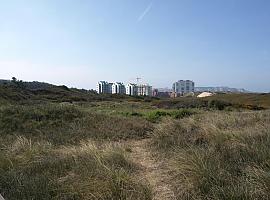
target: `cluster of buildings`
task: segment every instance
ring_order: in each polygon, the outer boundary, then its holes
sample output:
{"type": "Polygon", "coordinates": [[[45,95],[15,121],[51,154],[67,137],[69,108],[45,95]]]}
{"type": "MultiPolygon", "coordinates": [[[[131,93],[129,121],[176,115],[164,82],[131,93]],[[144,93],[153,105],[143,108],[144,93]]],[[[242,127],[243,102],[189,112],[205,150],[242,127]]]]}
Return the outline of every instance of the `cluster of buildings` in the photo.
{"type": "Polygon", "coordinates": [[[148,84],[138,84],[130,83],[126,85],[120,82],[116,82],[112,83],[105,81],[99,81],[97,84],[97,93],[102,94],[124,94],[132,96],[152,96],[152,86],[151,86],[148,84]]]}
{"type": "Polygon", "coordinates": [[[184,96],[193,96],[197,93],[197,97],[204,97],[213,95],[220,92],[227,93],[247,93],[248,91],[244,89],[231,88],[227,87],[195,87],[195,83],[191,80],[178,80],[172,84],[172,88],[157,88],[153,89],[149,84],[130,83],[125,85],[121,82],[116,82],[112,83],[105,81],[99,81],[97,85],[97,92],[100,94],[124,94],[132,96],[151,96],[165,98],[174,98],[184,96]]]}
{"type": "Polygon", "coordinates": [[[170,97],[174,98],[175,97],[184,96],[190,94],[194,94],[195,88],[195,84],[193,81],[189,80],[180,80],[178,81],[173,83],[172,88],[172,89],[165,88],[161,89],[154,89],[153,91],[152,87],[148,84],[141,84],[129,83],[125,85],[121,82],[116,82],[112,83],[105,81],[99,81],[97,84],[97,92],[100,94],[124,94],[132,96],[145,96],[166,97],[170,97]]]}

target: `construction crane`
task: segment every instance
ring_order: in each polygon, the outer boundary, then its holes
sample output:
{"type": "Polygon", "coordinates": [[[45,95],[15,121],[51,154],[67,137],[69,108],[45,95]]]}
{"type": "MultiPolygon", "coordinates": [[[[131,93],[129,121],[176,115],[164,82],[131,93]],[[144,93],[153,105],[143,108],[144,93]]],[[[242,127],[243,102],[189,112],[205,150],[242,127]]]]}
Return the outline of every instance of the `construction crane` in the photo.
{"type": "Polygon", "coordinates": [[[137,86],[139,83],[140,79],[143,79],[139,77],[136,78],[137,82],[137,86]]]}
{"type": "Polygon", "coordinates": [[[129,81],[134,82],[136,79],[136,83],[137,85],[141,82],[139,81],[143,78],[138,77],[136,78],[130,78],[129,81]]]}

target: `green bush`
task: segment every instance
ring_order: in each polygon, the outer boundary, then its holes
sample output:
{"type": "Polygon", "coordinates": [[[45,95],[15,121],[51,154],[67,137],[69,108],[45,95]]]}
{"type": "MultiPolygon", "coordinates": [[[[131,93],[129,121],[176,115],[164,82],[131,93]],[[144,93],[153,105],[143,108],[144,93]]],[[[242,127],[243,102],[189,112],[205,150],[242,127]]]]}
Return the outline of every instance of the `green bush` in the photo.
{"type": "Polygon", "coordinates": [[[126,116],[132,116],[141,117],[144,115],[142,113],[136,112],[124,112],[123,114],[126,116]]]}
{"type": "Polygon", "coordinates": [[[227,107],[232,105],[233,104],[224,101],[218,100],[209,100],[208,103],[208,107],[213,109],[222,110],[223,110],[227,107]]]}
{"type": "Polygon", "coordinates": [[[145,118],[146,116],[146,119],[152,122],[156,122],[158,120],[162,118],[160,117],[166,116],[170,116],[170,113],[166,111],[156,110],[157,111],[153,111],[146,113],[145,118]]]}
{"type": "Polygon", "coordinates": [[[194,114],[195,114],[195,112],[187,109],[182,109],[175,111],[171,112],[171,116],[176,119],[181,119],[185,117],[188,117],[194,114]]]}
{"type": "Polygon", "coordinates": [[[195,114],[195,112],[187,109],[180,109],[178,110],[172,110],[174,111],[168,110],[157,110],[146,113],[145,116],[146,119],[152,122],[156,122],[163,118],[164,117],[171,117],[175,119],[181,119],[185,117],[188,117],[194,114],[195,114]]]}

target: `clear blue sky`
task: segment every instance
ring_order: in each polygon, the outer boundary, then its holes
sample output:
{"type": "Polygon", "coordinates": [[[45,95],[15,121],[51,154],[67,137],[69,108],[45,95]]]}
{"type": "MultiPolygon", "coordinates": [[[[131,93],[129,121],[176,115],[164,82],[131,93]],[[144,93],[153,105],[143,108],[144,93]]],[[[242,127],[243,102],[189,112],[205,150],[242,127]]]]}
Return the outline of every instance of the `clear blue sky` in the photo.
{"type": "Polygon", "coordinates": [[[171,87],[173,81],[180,79],[193,79],[197,86],[227,86],[243,88],[255,91],[263,91],[270,92],[270,0],[264,0],[0,0],[0,78],[10,79],[13,75],[22,80],[36,80],[83,88],[94,88],[97,80],[119,81],[126,82],[133,81],[138,76],[143,78],[143,82],[148,82],[155,87],[171,87]]]}

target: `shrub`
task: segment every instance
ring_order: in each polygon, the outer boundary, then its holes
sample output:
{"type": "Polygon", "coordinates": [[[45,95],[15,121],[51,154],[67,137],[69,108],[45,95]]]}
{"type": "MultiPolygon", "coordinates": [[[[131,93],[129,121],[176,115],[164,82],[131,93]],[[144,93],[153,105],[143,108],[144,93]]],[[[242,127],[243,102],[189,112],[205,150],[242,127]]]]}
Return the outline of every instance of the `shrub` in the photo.
{"type": "Polygon", "coordinates": [[[208,107],[211,108],[219,110],[223,110],[227,107],[232,105],[233,104],[223,101],[219,100],[215,100],[215,99],[213,100],[209,100],[208,103],[208,107]]]}
{"type": "Polygon", "coordinates": [[[146,113],[145,118],[146,116],[146,119],[152,122],[156,122],[157,120],[161,119],[162,116],[170,116],[170,113],[165,111],[157,110],[155,111],[153,111],[146,113]]]}
{"type": "Polygon", "coordinates": [[[141,117],[144,115],[142,113],[136,112],[124,112],[123,114],[126,116],[132,116],[141,117]]]}
{"type": "Polygon", "coordinates": [[[195,112],[187,109],[182,109],[175,111],[171,112],[171,116],[176,119],[181,119],[185,117],[188,117],[194,114],[195,114],[195,112]]]}
{"type": "Polygon", "coordinates": [[[195,114],[195,112],[187,109],[180,109],[178,110],[172,110],[174,111],[168,110],[157,110],[146,113],[145,116],[146,119],[152,122],[156,122],[162,119],[162,117],[171,117],[175,119],[181,119],[185,117],[188,117],[194,114],[195,114]]]}

